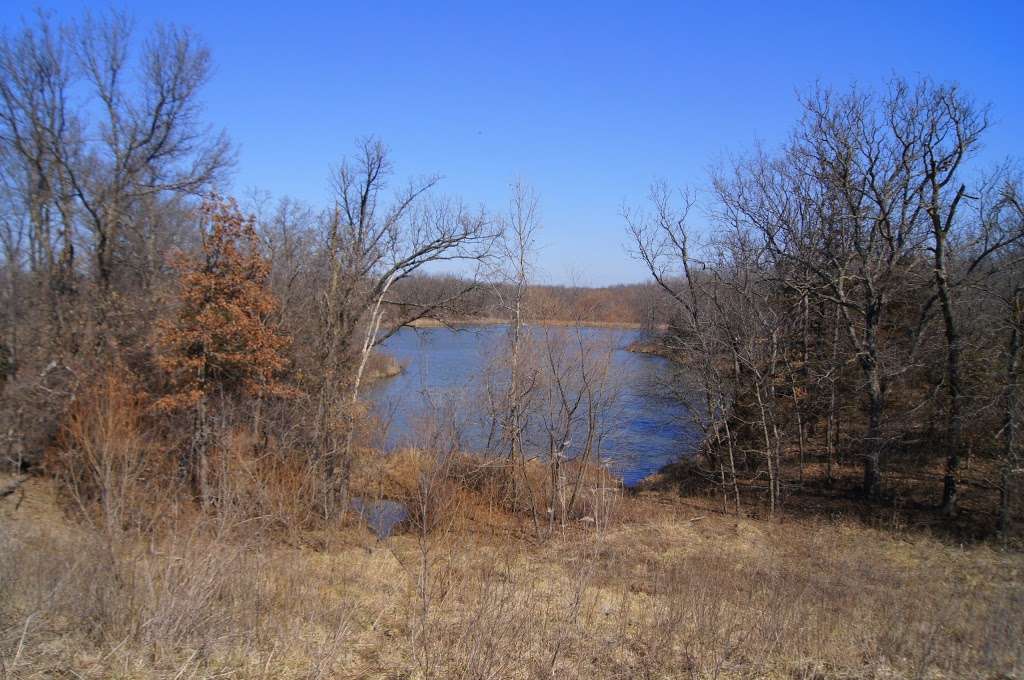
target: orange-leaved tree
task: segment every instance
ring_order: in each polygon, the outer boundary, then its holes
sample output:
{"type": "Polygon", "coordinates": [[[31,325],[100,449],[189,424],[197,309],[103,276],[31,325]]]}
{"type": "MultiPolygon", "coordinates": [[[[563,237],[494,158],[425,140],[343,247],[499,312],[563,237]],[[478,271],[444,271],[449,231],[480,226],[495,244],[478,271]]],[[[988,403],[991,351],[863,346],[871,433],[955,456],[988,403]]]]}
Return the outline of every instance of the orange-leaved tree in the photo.
{"type": "Polygon", "coordinates": [[[292,397],[296,392],[280,380],[288,362],[285,353],[291,341],[269,320],[279,303],[266,284],[271,264],[260,254],[253,218],[244,216],[233,199],[212,198],[203,203],[202,249],[198,255],[179,254],[173,263],[180,275],[179,306],[176,317],[159,322],[157,329],[157,363],[170,380],[170,391],[155,403],[158,409],[193,412],[193,437],[182,458],[182,466],[206,498],[205,487],[207,455],[210,447],[209,417],[211,406],[223,405],[224,400],[251,399],[256,407],[267,397],[292,397]]]}

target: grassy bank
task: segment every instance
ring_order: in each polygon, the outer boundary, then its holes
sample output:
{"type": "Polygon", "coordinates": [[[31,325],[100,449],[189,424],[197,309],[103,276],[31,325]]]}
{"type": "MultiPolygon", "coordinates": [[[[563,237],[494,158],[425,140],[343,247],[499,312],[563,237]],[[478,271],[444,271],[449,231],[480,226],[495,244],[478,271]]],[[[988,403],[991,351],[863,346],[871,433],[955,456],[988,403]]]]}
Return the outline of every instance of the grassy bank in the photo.
{"type": "MultiPolygon", "coordinates": [[[[0,656],[6,677],[156,678],[219,677],[270,678],[708,678],[1015,677],[1024,670],[1024,558],[983,545],[959,547],[919,533],[884,531],[853,521],[782,518],[771,523],[716,514],[702,500],[655,492],[609,498],[604,515],[586,517],[538,542],[525,522],[485,495],[463,487],[429,534],[413,521],[382,542],[351,518],[346,525],[281,535],[257,519],[198,519],[183,510],[179,524],[156,539],[95,531],[69,520],[49,479],[32,478],[0,503],[0,656]]],[[[387,462],[377,480],[388,495],[409,488],[415,457],[387,462]]]]}
{"type": "Polygon", "coordinates": [[[370,356],[365,369],[364,377],[367,382],[373,382],[397,376],[403,372],[405,368],[399,361],[392,356],[385,353],[377,352],[370,356]]]}
{"type": "Polygon", "coordinates": [[[640,339],[629,344],[626,349],[634,353],[652,355],[674,360],[678,360],[678,355],[674,353],[661,342],[657,339],[640,339]]]}

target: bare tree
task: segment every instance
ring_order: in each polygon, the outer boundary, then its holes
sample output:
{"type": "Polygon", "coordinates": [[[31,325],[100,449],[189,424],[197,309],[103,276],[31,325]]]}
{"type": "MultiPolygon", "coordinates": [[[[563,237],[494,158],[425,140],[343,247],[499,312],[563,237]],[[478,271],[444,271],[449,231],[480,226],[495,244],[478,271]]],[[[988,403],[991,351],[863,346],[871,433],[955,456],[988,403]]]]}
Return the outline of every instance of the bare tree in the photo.
{"type": "Polygon", "coordinates": [[[886,330],[893,301],[921,286],[922,252],[926,236],[922,206],[917,196],[918,178],[906,164],[913,145],[890,127],[888,99],[877,106],[872,96],[855,91],[839,96],[821,89],[803,101],[806,115],[783,154],[773,160],[762,153],[735,166],[732,178],[720,174],[715,180],[716,193],[731,221],[743,222],[758,233],[783,272],[799,272],[795,280],[787,276],[787,285],[800,291],[802,279],[808,278],[808,291],[838,308],[847,342],[852,346],[863,377],[867,426],[863,441],[864,491],[869,498],[878,495],[881,485],[880,460],[884,448],[883,417],[890,384],[912,367],[917,345],[895,342],[886,330]]]}
{"type": "Polygon", "coordinates": [[[34,284],[42,291],[50,333],[52,349],[57,352],[74,350],[73,331],[68,317],[71,312],[71,298],[76,290],[75,215],[67,175],[60,163],[61,157],[76,144],[80,122],[69,104],[69,91],[76,73],[73,56],[65,46],[67,28],[40,13],[34,25],[25,25],[17,34],[4,34],[0,40],[0,154],[8,217],[5,221],[5,262],[9,270],[8,282],[13,286],[15,273],[21,265],[20,251],[24,251],[34,284]]]}
{"type": "MultiPolygon", "coordinates": [[[[1024,272],[1020,269],[1024,263],[1024,253],[1017,242],[1005,251],[998,264],[992,267],[993,273],[986,286],[988,296],[996,300],[1003,313],[1003,323],[999,325],[1006,337],[1002,398],[1002,455],[999,484],[998,527],[1005,543],[1009,536],[1012,520],[1012,499],[1015,480],[1021,476],[1018,434],[1020,419],[1021,353],[1024,346],[1024,272]]],[[[1000,198],[985,219],[986,223],[1001,231],[1008,225],[1007,231],[1014,233],[1024,227],[1024,203],[1021,199],[1020,181],[1011,181],[1002,188],[1000,198]]]]}
{"type": "Polygon", "coordinates": [[[497,314],[509,323],[490,369],[494,384],[488,384],[490,406],[485,416],[489,421],[488,449],[496,452],[504,460],[509,472],[507,493],[512,495],[514,504],[519,496],[515,489],[522,490],[537,533],[540,529],[540,519],[535,496],[527,470],[528,454],[525,449],[525,441],[539,376],[541,369],[536,357],[536,337],[528,331],[526,324],[530,318],[527,296],[532,280],[532,269],[537,235],[541,227],[539,220],[539,199],[535,192],[522,181],[518,179],[513,185],[507,213],[501,219],[502,235],[497,244],[496,270],[489,275],[493,281],[490,288],[496,301],[497,314]]]}
{"type": "Polygon", "coordinates": [[[343,162],[334,175],[336,207],[327,215],[323,232],[326,277],[319,296],[321,365],[323,370],[318,389],[317,421],[318,444],[328,478],[328,508],[344,507],[351,463],[355,418],[364,368],[372,350],[401,328],[434,313],[477,284],[474,279],[447,298],[424,304],[411,304],[394,296],[394,285],[431,263],[459,261],[480,262],[486,255],[495,236],[482,212],[473,212],[455,201],[433,197],[430,193],[439,181],[436,176],[414,181],[395,192],[390,201],[385,194],[392,171],[388,150],[379,140],[368,138],[358,141],[356,156],[343,162]]]}
{"type": "MultiPolygon", "coordinates": [[[[690,403],[689,412],[695,416],[694,422],[704,433],[704,452],[717,467],[723,495],[723,506],[727,506],[727,495],[731,490],[737,514],[742,511],[737,479],[733,432],[730,427],[735,395],[721,369],[720,357],[730,356],[734,382],[740,370],[737,336],[722,333],[716,312],[723,310],[719,297],[720,281],[703,275],[709,263],[692,254],[691,237],[687,221],[695,202],[694,193],[684,190],[675,195],[666,183],[657,183],[650,190],[651,213],[626,209],[623,213],[635,247],[634,254],[647,268],[656,283],[677,308],[669,344],[672,351],[689,358],[697,370],[701,403],[690,403]]],[[[685,391],[677,395],[689,402],[685,391]]]]}
{"type": "Polygon", "coordinates": [[[539,429],[536,456],[546,459],[550,476],[547,513],[549,534],[557,527],[564,527],[574,509],[584,478],[592,467],[599,468],[601,447],[609,426],[608,418],[614,407],[619,394],[615,386],[612,356],[616,344],[608,338],[590,337],[579,323],[569,327],[547,326],[537,331],[543,336],[539,342],[544,370],[540,373],[536,406],[539,429]]]}
{"type": "MultiPolygon", "coordinates": [[[[652,191],[652,216],[633,211],[625,216],[639,257],[678,309],[671,337],[698,371],[704,396],[701,412],[707,451],[723,450],[720,443],[745,442],[735,453],[762,452],[769,479],[771,505],[782,498],[781,453],[790,437],[799,456],[800,480],[817,418],[825,414],[829,481],[837,448],[840,393],[851,387],[862,394],[864,431],[859,437],[865,496],[880,494],[883,452],[913,427],[911,419],[888,425],[891,390],[898,384],[898,395],[927,384],[927,407],[945,410],[943,509],[956,513],[959,466],[964,447],[964,421],[968,404],[979,413],[994,396],[972,375],[965,377],[964,349],[985,335],[974,316],[991,305],[986,282],[1004,280],[1023,236],[1018,222],[991,217],[991,204],[1008,205],[1010,164],[968,181],[965,170],[988,126],[987,109],[977,106],[954,86],[894,79],[882,93],[817,89],[802,100],[804,115],[788,142],[774,155],[760,149],[713,175],[713,233],[694,257],[685,221],[692,201],[685,196],[679,209],[664,185],[652,191]],[[938,351],[945,357],[942,367],[930,359],[938,351]],[[858,381],[846,366],[859,370],[858,381]]],[[[707,455],[718,467],[723,488],[727,485],[724,461],[707,455]]]]}
{"type": "MultiPolygon", "coordinates": [[[[125,233],[146,228],[135,210],[142,199],[167,193],[201,194],[216,185],[233,162],[233,152],[225,133],[211,134],[201,122],[198,94],[211,75],[209,52],[189,30],[160,25],[147,36],[137,60],[131,59],[133,26],[125,14],[113,13],[101,18],[88,17],[70,30],[79,67],[101,114],[100,122],[83,130],[84,138],[98,141],[58,149],[58,159],[82,211],[84,225],[91,234],[94,279],[100,298],[99,312],[101,326],[110,304],[120,245],[125,233]]],[[[150,231],[142,240],[153,237],[150,231]]]]}
{"type": "Polygon", "coordinates": [[[540,227],[538,219],[538,196],[520,180],[513,185],[513,193],[508,214],[504,227],[505,238],[501,241],[502,256],[508,271],[501,273],[508,290],[497,288],[499,303],[509,318],[508,357],[508,383],[505,398],[507,410],[507,420],[502,426],[508,446],[508,456],[513,459],[522,459],[523,415],[523,402],[528,398],[535,380],[535,375],[525,374],[521,360],[524,339],[525,299],[531,278],[530,261],[535,245],[536,235],[540,227]]]}
{"type": "Polygon", "coordinates": [[[74,390],[78,375],[98,365],[94,355],[83,352],[89,333],[97,340],[113,340],[110,311],[126,311],[116,339],[121,351],[146,343],[157,305],[130,304],[148,296],[154,280],[173,275],[162,259],[167,245],[190,225],[193,206],[179,199],[209,191],[233,161],[226,136],[211,134],[200,118],[199,93],[209,74],[209,54],[188,31],[161,26],[150,33],[137,58],[132,53],[131,22],[121,13],[64,24],[41,12],[17,32],[0,35],[0,180],[3,186],[5,284],[12,299],[27,287],[42,291],[38,305],[12,304],[4,319],[17,379],[4,401],[5,417],[16,437],[38,451],[55,430],[57,416],[74,390]]]}

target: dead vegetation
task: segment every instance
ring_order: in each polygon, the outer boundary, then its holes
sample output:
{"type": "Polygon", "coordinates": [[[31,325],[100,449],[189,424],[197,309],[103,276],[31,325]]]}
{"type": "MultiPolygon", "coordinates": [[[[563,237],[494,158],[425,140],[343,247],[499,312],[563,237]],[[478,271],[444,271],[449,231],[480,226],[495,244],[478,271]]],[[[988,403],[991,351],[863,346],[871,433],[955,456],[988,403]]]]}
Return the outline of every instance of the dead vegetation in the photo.
{"type": "Polygon", "coordinates": [[[34,478],[3,503],[0,530],[0,652],[6,677],[296,677],[523,677],[787,677],[1015,677],[1024,667],[1024,589],[1020,581],[1021,558],[983,545],[961,549],[922,535],[894,534],[847,522],[807,521],[761,522],[702,512],[665,495],[621,498],[616,520],[606,524],[581,521],[547,541],[537,542],[517,519],[492,507],[487,515],[465,497],[449,507],[460,522],[441,522],[425,533],[411,521],[395,536],[379,540],[360,526],[309,534],[304,545],[286,546],[256,531],[260,518],[182,516],[157,537],[125,532],[112,537],[72,522],[59,510],[53,482],[34,478]]]}
{"type": "MultiPolygon", "coordinates": [[[[1011,529],[1003,534],[999,530],[999,461],[989,457],[975,456],[964,464],[961,480],[960,510],[955,518],[944,517],[937,511],[937,482],[941,482],[945,460],[940,449],[930,449],[913,455],[908,451],[901,457],[894,456],[881,467],[891,485],[882,500],[868,502],[861,494],[862,477],[854,465],[833,463],[831,470],[823,455],[808,456],[802,463],[794,452],[782,457],[780,470],[785,482],[777,499],[776,510],[787,517],[816,521],[822,518],[854,522],[881,530],[927,535],[955,544],[989,542],[1018,551],[1024,543],[1021,511],[1014,507],[1011,529]]],[[[732,509],[732,488],[724,501],[720,479],[693,460],[684,460],[667,466],[638,485],[638,493],[669,494],[682,497],[696,508],[703,507],[714,512],[723,512],[724,503],[732,509]]],[[[767,481],[754,477],[740,478],[736,481],[746,517],[768,519],[771,511],[767,481]]]]}

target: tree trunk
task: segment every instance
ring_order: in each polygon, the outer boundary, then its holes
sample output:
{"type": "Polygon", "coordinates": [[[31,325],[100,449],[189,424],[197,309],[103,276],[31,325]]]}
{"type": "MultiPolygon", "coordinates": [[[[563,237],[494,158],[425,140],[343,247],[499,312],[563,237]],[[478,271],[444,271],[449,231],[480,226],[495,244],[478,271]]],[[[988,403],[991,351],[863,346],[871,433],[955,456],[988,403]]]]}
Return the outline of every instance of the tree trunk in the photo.
{"type": "Polygon", "coordinates": [[[1012,480],[1017,464],[1016,448],[1017,392],[1018,388],[1017,381],[1020,360],[1021,346],[1020,319],[1016,310],[1014,310],[1011,325],[1006,364],[1006,381],[1004,389],[1004,419],[1003,438],[1004,458],[1000,478],[1000,494],[998,526],[1002,538],[1004,542],[1008,539],[1011,526],[1011,510],[1010,503],[1012,480]]]}
{"type": "Polygon", "coordinates": [[[868,397],[867,414],[867,432],[864,437],[864,496],[870,499],[878,498],[882,491],[882,399],[872,392],[868,397]]]}
{"type": "MultiPolygon", "coordinates": [[[[831,375],[829,381],[829,400],[826,435],[827,462],[826,471],[826,483],[830,488],[833,483],[833,465],[835,461],[837,452],[839,420],[838,413],[837,386],[838,376],[831,375]]],[[[840,333],[840,309],[836,306],[836,315],[833,333],[830,371],[839,371],[838,353],[840,333]]]]}
{"type": "Polygon", "coordinates": [[[948,516],[955,516],[957,509],[960,457],[960,451],[962,443],[962,415],[963,393],[960,372],[961,341],[954,325],[948,325],[946,334],[948,343],[947,356],[947,384],[950,401],[947,428],[947,455],[942,504],[943,513],[948,516]]]}
{"type": "Polygon", "coordinates": [[[881,314],[881,299],[870,299],[866,307],[863,350],[860,361],[864,375],[866,387],[868,425],[864,443],[864,466],[863,493],[866,498],[871,499],[877,498],[881,491],[881,478],[880,465],[882,446],[882,417],[884,406],[884,390],[881,371],[879,364],[877,335],[881,314]]]}
{"type": "Polygon", "coordinates": [[[934,268],[936,288],[943,318],[947,348],[946,365],[946,383],[949,402],[947,417],[946,450],[946,465],[943,488],[942,511],[947,516],[954,516],[957,511],[957,498],[962,437],[962,412],[963,392],[960,372],[961,340],[954,313],[950,287],[946,269],[946,232],[937,213],[933,210],[933,234],[935,239],[934,268]]]}
{"type": "Polygon", "coordinates": [[[729,457],[730,469],[733,491],[735,496],[736,510],[737,516],[741,515],[741,503],[738,485],[732,440],[732,435],[727,418],[723,419],[727,444],[727,449],[729,457]]]}
{"type": "Polygon", "coordinates": [[[190,482],[194,491],[199,497],[203,506],[207,507],[210,501],[208,459],[210,444],[210,429],[206,395],[200,397],[193,415],[193,430],[189,448],[185,457],[181,462],[181,468],[183,473],[190,482]]]}
{"type": "Polygon", "coordinates": [[[755,382],[755,394],[760,413],[762,430],[765,446],[765,453],[768,469],[770,498],[769,517],[774,516],[776,505],[776,498],[777,484],[776,480],[777,472],[773,465],[772,454],[772,445],[768,427],[767,417],[765,405],[761,395],[760,385],[755,382]]]}

